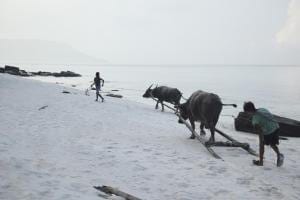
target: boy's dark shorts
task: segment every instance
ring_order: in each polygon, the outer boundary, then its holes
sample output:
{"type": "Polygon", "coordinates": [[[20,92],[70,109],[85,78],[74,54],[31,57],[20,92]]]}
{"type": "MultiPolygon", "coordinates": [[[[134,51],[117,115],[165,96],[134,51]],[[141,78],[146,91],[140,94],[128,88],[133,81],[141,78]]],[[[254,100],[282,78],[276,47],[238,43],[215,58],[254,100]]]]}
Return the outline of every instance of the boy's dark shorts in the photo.
{"type": "Polygon", "coordinates": [[[96,93],[99,93],[101,89],[100,86],[96,86],[96,93]]]}
{"type": "Polygon", "coordinates": [[[279,134],[278,136],[279,129],[278,129],[272,133],[268,135],[264,135],[264,144],[267,145],[272,145],[270,146],[274,145],[278,145],[279,143],[279,134]]]}

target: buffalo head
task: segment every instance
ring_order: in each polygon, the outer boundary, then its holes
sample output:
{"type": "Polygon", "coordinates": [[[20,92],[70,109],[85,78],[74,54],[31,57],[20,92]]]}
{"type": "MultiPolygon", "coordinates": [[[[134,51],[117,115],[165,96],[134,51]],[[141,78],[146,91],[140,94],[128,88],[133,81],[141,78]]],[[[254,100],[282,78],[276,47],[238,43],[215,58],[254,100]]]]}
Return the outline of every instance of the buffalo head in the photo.
{"type": "MultiPolygon", "coordinates": [[[[188,119],[189,115],[188,114],[188,105],[187,103],[183,103],[183,104],[178,105],[178,107],[177,107],[179,111],[180,116],[185,120],[188,119]]],[[[183,122],[179,117],[178,123],[183,123],[183,122]]]]}
{"type": "Polygon", "coordinates": [[[151,88],[153,84],[152,83],[148,89],[147,89],[143,95],[144,98],[148,98],[152,96],[151,92],[152,94],[152,89],[151,88]]]}

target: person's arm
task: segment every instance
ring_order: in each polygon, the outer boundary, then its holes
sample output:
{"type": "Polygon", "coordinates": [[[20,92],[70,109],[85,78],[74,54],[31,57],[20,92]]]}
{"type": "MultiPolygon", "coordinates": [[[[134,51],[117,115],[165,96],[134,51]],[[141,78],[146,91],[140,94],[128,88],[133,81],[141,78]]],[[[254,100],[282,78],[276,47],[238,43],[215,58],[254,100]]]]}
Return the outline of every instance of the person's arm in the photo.
{"type": "Polygon", "coordinates": [[[104,79],[101,78],[102,82],[102,86],[104,86],[104,79]]]}
{"type": "Polygon", "coordinates": [[[92,88],[93,84],[94,86],[95,84],[94,80],[90,87],[92,88]]]}

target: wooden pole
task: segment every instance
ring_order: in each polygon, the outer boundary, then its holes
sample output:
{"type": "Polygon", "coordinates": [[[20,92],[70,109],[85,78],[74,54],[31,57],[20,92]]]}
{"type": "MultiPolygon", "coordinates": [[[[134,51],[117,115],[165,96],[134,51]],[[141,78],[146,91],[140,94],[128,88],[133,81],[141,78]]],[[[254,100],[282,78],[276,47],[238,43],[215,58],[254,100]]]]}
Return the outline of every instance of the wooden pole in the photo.
{"type": "MultiPolygon", "coordinates": [[[[175,109],[171,107],[166,104],[163,104],[163,105],[172,110],[175,112],[176,112],[176,109],[175,109]]],[[[157,102],[159,100],[155,99],[152,95],[151,97],[152,99],[157,102]]]]}
{"type": "Polygon", "coordinates": [[[139,198],[124,192],[112,187],[108,186],[94,186],[94,188],[100,191],[108,194],[112,194],[125,198],[127,200],[143,200],[139,198]]]}
{"type": "Polygon", "coordinates": [[[215,129],[216,131],[217,132],[224,137],[229,140],[233,142],[233,143],[240,144],[240,147],[249,152],[252,155],[257,156],[259,155],[255,152],[256,151],[252,149],[248,143],[241,143],[234,139],[228,135],[217,129],[215,129]]]}
{"type": "MultiPolygon", "coordinates": [[[[215,127],[215,131],[225,138],[229,140],[235,144],[231,144],[232,147],[240,147],[247,151],[251,154],[257,156],[258,154],[252,149],[251,149],[249,144],[247,143],[241,143],[216,128],[215,127]]],[[[205,140],[195,132],[189,124],[181,117],[179,113],[177,113],[176,109],[173,108],[165,104],[164,105],[175,112],[174,114],[180,118],[181,120],[186,126],[196,137],[201,143],[205,145],[206,148],[208,148],[208,152],[209,150],[215,157],[220,158],[217,154],[205,144],[205,140]]],[[[228,144],[224,143],[219,143],[215,145],[211,144],[211,146],[229,146],[228,144]]],[[[152,96],[151,98],[156,101],[159,101],[152,96]]]]}
{"type": "MultiPolygon", "coordinates": [[[[186,122],[187,121],[183,119],[180,114],[175,111],[177,110],[165,104],[164,105],[175,112],[174,114],[179,117],[179,118],[186,126],[196,137],[213,156],[218,159],[222,159],[223,160],[218,154],[214,152],[214,150],[207,145],[206,142],[208,142],[195,131],[193,129],[190,125],[190,124],[186,122]]],[[[157,101],[159,100],[156,100],[153,96],[152,98],[153,100],[157,101]]]]}

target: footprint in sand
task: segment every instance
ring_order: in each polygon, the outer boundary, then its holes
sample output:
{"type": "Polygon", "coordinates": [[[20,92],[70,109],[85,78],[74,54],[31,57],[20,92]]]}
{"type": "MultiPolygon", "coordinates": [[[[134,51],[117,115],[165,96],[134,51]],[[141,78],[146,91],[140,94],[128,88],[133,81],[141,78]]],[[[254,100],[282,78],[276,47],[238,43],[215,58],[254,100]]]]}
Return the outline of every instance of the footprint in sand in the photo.
{"type": "Polygon", "coordinates": [[[0,187],[4,190],[2,191],[5,191],[12,187],[13,186],[7,184],[0,187]]]}
{"type": "Polygon", "coordinates": [[[143,187],[143,188],[140,189],[144,191],[146,192],[150,192],[150,188],[143,187]]]}
{"type": "Polygon", "coordinates": [[[167,178],[172,178],[176,175],[173,174],[166,174],[167,178]]]}
{"type": "Polygon", "coordinates": [[[153,154],[156,156],[159,156],[163,154],[159,152],[157,152],[153,154]]]}
{"type": "Polygon", "coordinates": [[[197,165],[198,167],[204,169],[202,168],[206,168],[206,165],[202,164],[199,164],[197,165]]]}
{"type": "Polygon", "coordinates": [[[45,197],[50,195],[51,194],[50,191],[42,191],[38,193],[40,196],[45,197]]]}
{"type": "Polygon", "coordinates": [[[137,171],[143,171],[147,170],[147,168],[143,166],[139,165],[136,165],[133,169],[137,171]]]}
{"type": "Polygon", "coordinates": [[[265,194],[271,197],[274,196],[277,198],[279,198],[277,197],[281,198],[283,197],[282,193],[280,193],[278,188],[273,186],[274,187],[269,187],[270,186],[266,187],[259,187],[259,188],[263,193],[267,193],[265,194]]]}
{"type": "Polygon", "coordinates": [[[215,191],[216,196],[217,195],[222,195],[227,194],[230,192],[228,190],[224,190],[223,189],[215,191]]]}
{"type": "Polygon", "coordinates": [[[134,153],[134,152],[130,150],[128,151],[123,152],[126,154],[129,154],[134,153]]]}
{"type": "Polygon", "coordinates": [[[237,183],[243,185],[249,185],[252,183],[250,182],[254,180],[254,178],[252,177],[243,177],[241,178],[237,178],[237,183]]]}
{"type": "Polygon", "coordinates": [[[268,171],[272,170],[272,169],[268,167],[264,167],[264,170],[268,171]]]}
{"type": "Polygon", "coordinates": [[[130,146],[133,148],[139,148],[139,145],[133,145],[135,146],[130,146]]]}
{"type": "Polygon", "coordinates": [[[215,173],[223,173],[227,171],[227,169],[225,167],[211,166],[210,165],[209,170],[215,173]]]}
{"type": "Polygon", "coordinates": [[[211,160],[207,162],[209,165],[213,165],[216,164],[216,161],[211,160]]]}
{"type": "Polygon", "coordinates": [[[288,148],[288,150],[292,152],[296,152],[296,150],[292,148],[288,148]]]}
{"type": "Polygon", "coordinates": [[[144,148],[143,151],[146,152],[151,152],[153,150],[144,148]]]}
{"type": "Polygon", "coordinates": [[[188,188],[190,185],[186,183],[182,182],[177,185],[181,188],[188,188]]]}

